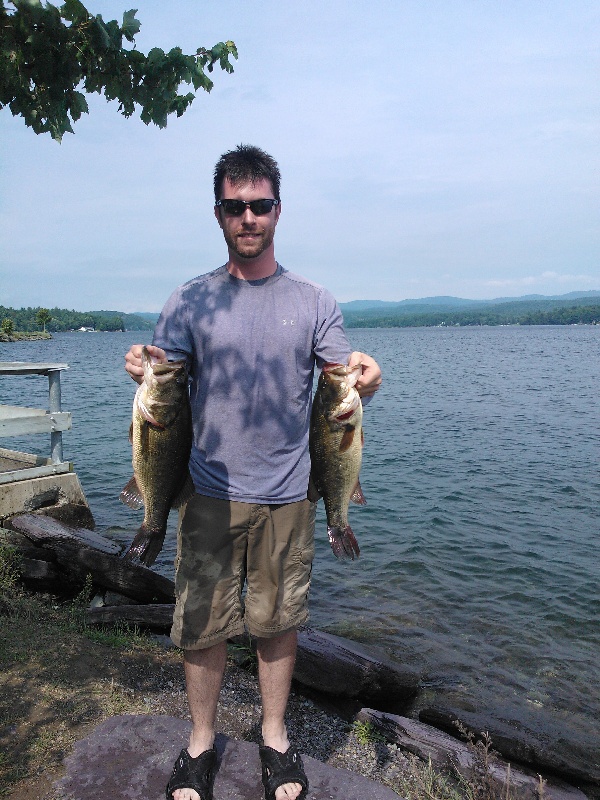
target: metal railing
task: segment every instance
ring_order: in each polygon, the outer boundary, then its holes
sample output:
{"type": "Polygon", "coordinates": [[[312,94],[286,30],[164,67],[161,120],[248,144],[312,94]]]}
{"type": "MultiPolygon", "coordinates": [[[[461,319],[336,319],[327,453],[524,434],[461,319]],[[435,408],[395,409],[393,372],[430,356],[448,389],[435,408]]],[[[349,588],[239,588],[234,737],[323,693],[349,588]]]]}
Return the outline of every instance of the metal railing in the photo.
{"type": "Polygon", "coordinates": [[[0,468],[0,483],[6,483],[12,480],[19,480],[70,471],[71,465],[63,460],[62,432],[70,429],[72,424],[71,413],[62,411],[60,377],[61,371],[69,368],[67,364],[52,363],[0,362],[0,376],[19,375],[47,375],[49,383],[49,410],[16,406],[0,405],[0,437],[25,435],[43,433],[50,433],[50,459],[46,459],[29,454],[0,449],[0,460],[5,468],[0,468]]]}

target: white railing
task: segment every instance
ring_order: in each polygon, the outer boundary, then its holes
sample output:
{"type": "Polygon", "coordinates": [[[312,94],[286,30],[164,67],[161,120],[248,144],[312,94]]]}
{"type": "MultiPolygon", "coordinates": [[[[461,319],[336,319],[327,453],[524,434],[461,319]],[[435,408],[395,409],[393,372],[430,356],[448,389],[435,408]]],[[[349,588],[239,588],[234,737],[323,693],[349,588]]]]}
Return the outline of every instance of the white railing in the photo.
{"type": "Polygon", "coordinates": [[[62,411],[61,402],[60,372],[69,368],[67,364],[47,363],[0,362],[0,376],[19,375],[47,375],[49,383],[49,410],[6,405],[0,405],[0,437],[17,436],[42,433],[50,433],[50,458],[46,459],[35,455],[0,448],[0,484],[41,476],[69,472],[72,468],[71,463],[63,461],[62,432],[71,428],[71,413],[62,411]]]}

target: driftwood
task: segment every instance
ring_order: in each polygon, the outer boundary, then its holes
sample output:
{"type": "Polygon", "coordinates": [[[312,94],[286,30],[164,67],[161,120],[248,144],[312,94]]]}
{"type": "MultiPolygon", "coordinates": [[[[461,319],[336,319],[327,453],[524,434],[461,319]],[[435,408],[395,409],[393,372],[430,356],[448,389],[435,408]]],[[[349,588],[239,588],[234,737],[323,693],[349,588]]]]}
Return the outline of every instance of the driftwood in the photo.
{"type": "MultiPolygon", "coordinates": [[[[296,682],[309,689],[338,698],[357,699],[387,705],[402,705],[416,694],[419,688],[419,677],[417,673],[394,664],[383,654],[377,650],[360,645],[355,642],[303,626],[298,629],[298,646],[293,677],[296,682]]],[[[241,645],[246,649],[255,650],[255,642],[246,634],[230,638],[233,643],[241,645]]]]}
{"type": "Polygon", "coordinates": [[[0,528],[0,546],[8,546],[16,549],[21,557],[50,562],[54,560],[52,552],[33,542],[24,534],[8,529],[0,528]]]}
{"type": "Polygon", "coordinates": [[[121,547],[96,533],[82,528],[71,528],[52,518],[36,515],[23,515],[11,518],[12,529],[23,534],[31,541],[52,552],[53,558],[63,574],[73,581],[81,583],[90,575],[94,584],[130,597],[134,600],[146,603],[171,603],[174,598],[174,585],[172,581],[143,566],[130,563],[118,557],[121,547]]]}
{"type": "Polygon", "coordinates": [[[335,696],[347,698],[361,698],[376,705],[385,704],[388,708],[394,703],[403,703],[416,695],[419,689],[420,681],[419,675],[414,671],[395,664],[382,653],[349,640],[330,634],[306,627],[300,627],[298,635],[298,649],[294,678],[304,685],[335,696]]]}
{"type": "Polygon", "coordinates": [[[100,606],[88,609],[86,613],[86,622],[90,625],[109,625],[118,622],[123,622],[152,630],[157,632],[166,633],[170,630],[174,611],[174,604],[159,604],[100,606]]]}
{"type": "Polygon", "coordinates": [[[68,526],[56,519],[44,515],[26,514],[10,518],[11,529],[21,532],[30,540],[43,545],[58,540],[73,540],[104,553],[118,555],[122,550],[121,545],[113,542],[93,531],[85,528],[68,526]]]}
{"type": "Polygon", "coordinates": [[[543,771],[547,771],[578,783],[593,781],[597,787],[600,783],[600,765],[585,758],[577,757],[572,753],[566,754],[560,743],[541,735],[534,729],[516,725],[512,722],[457,708],[430,707],[419,711],[419,720],[424,723],[446,731],[452,735],[457,735],[457,721],[465,728],[477,734],[482,731],[488,732],[493,744],[493,748],[507,758],[543,771]]]}
{"type": "MultiPolygon", "coordinates": [[[[359,721],[370,723],[377,732],[381,734],[389,741],[396,743],[400,748],[413,754],[426,761],[430,759],[435,766],[442,769],[452,767],[456,769],[467,778],[471,777],[477,766],[476,748],[460,741],[449,734],[412,719],[364,708],[356,715],[359,721]]],[[[489,773],[498,788],[505,786],[508,780],[510,787],[531,791],[531,797],[536,796],[535,790],[539,785],[539,779],[536,774],[517,769],[496,757],[490,761],[488,768],[489,773]]],[[[544,796],[548,800],[585,800],[586,796],[580,790],[557,781],[545,779],[544,796]]]]}

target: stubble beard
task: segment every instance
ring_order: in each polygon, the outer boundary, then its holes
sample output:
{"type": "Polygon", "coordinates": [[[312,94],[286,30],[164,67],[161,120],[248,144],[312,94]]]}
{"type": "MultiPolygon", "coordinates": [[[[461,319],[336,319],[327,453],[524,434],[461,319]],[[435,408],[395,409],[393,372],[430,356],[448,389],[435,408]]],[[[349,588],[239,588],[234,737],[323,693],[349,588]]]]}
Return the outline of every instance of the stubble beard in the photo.
{"type": "Polygon", "coordinates": [[[274,230],[264,230],[260,231],[248,230],[241,233],[260,234],[259,238],[248,242],[234,234],[224,231],[224,237],[227,245],[235,254],[244,259],[252,259],[258,257],[270,247],[274,239],[274,230]]]}

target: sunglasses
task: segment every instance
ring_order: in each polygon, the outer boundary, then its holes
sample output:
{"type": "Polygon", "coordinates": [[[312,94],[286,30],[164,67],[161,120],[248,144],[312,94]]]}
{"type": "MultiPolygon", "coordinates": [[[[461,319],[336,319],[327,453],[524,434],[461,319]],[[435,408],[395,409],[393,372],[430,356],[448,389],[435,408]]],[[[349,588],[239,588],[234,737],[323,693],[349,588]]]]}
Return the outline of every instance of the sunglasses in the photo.
{"type": "Polygon", "coordinates": [[[251,210],[252,214],[256,216],[262,216],[270,213],[273,207],[279,205],[280,200],[272,199],[259,199],[251,201],[245,201],[233,199],[224,199],[216,202],[215,205],[223,208],[226,214],[232,216],[240,216],[244,214],[247,207],[251,210]]]}

